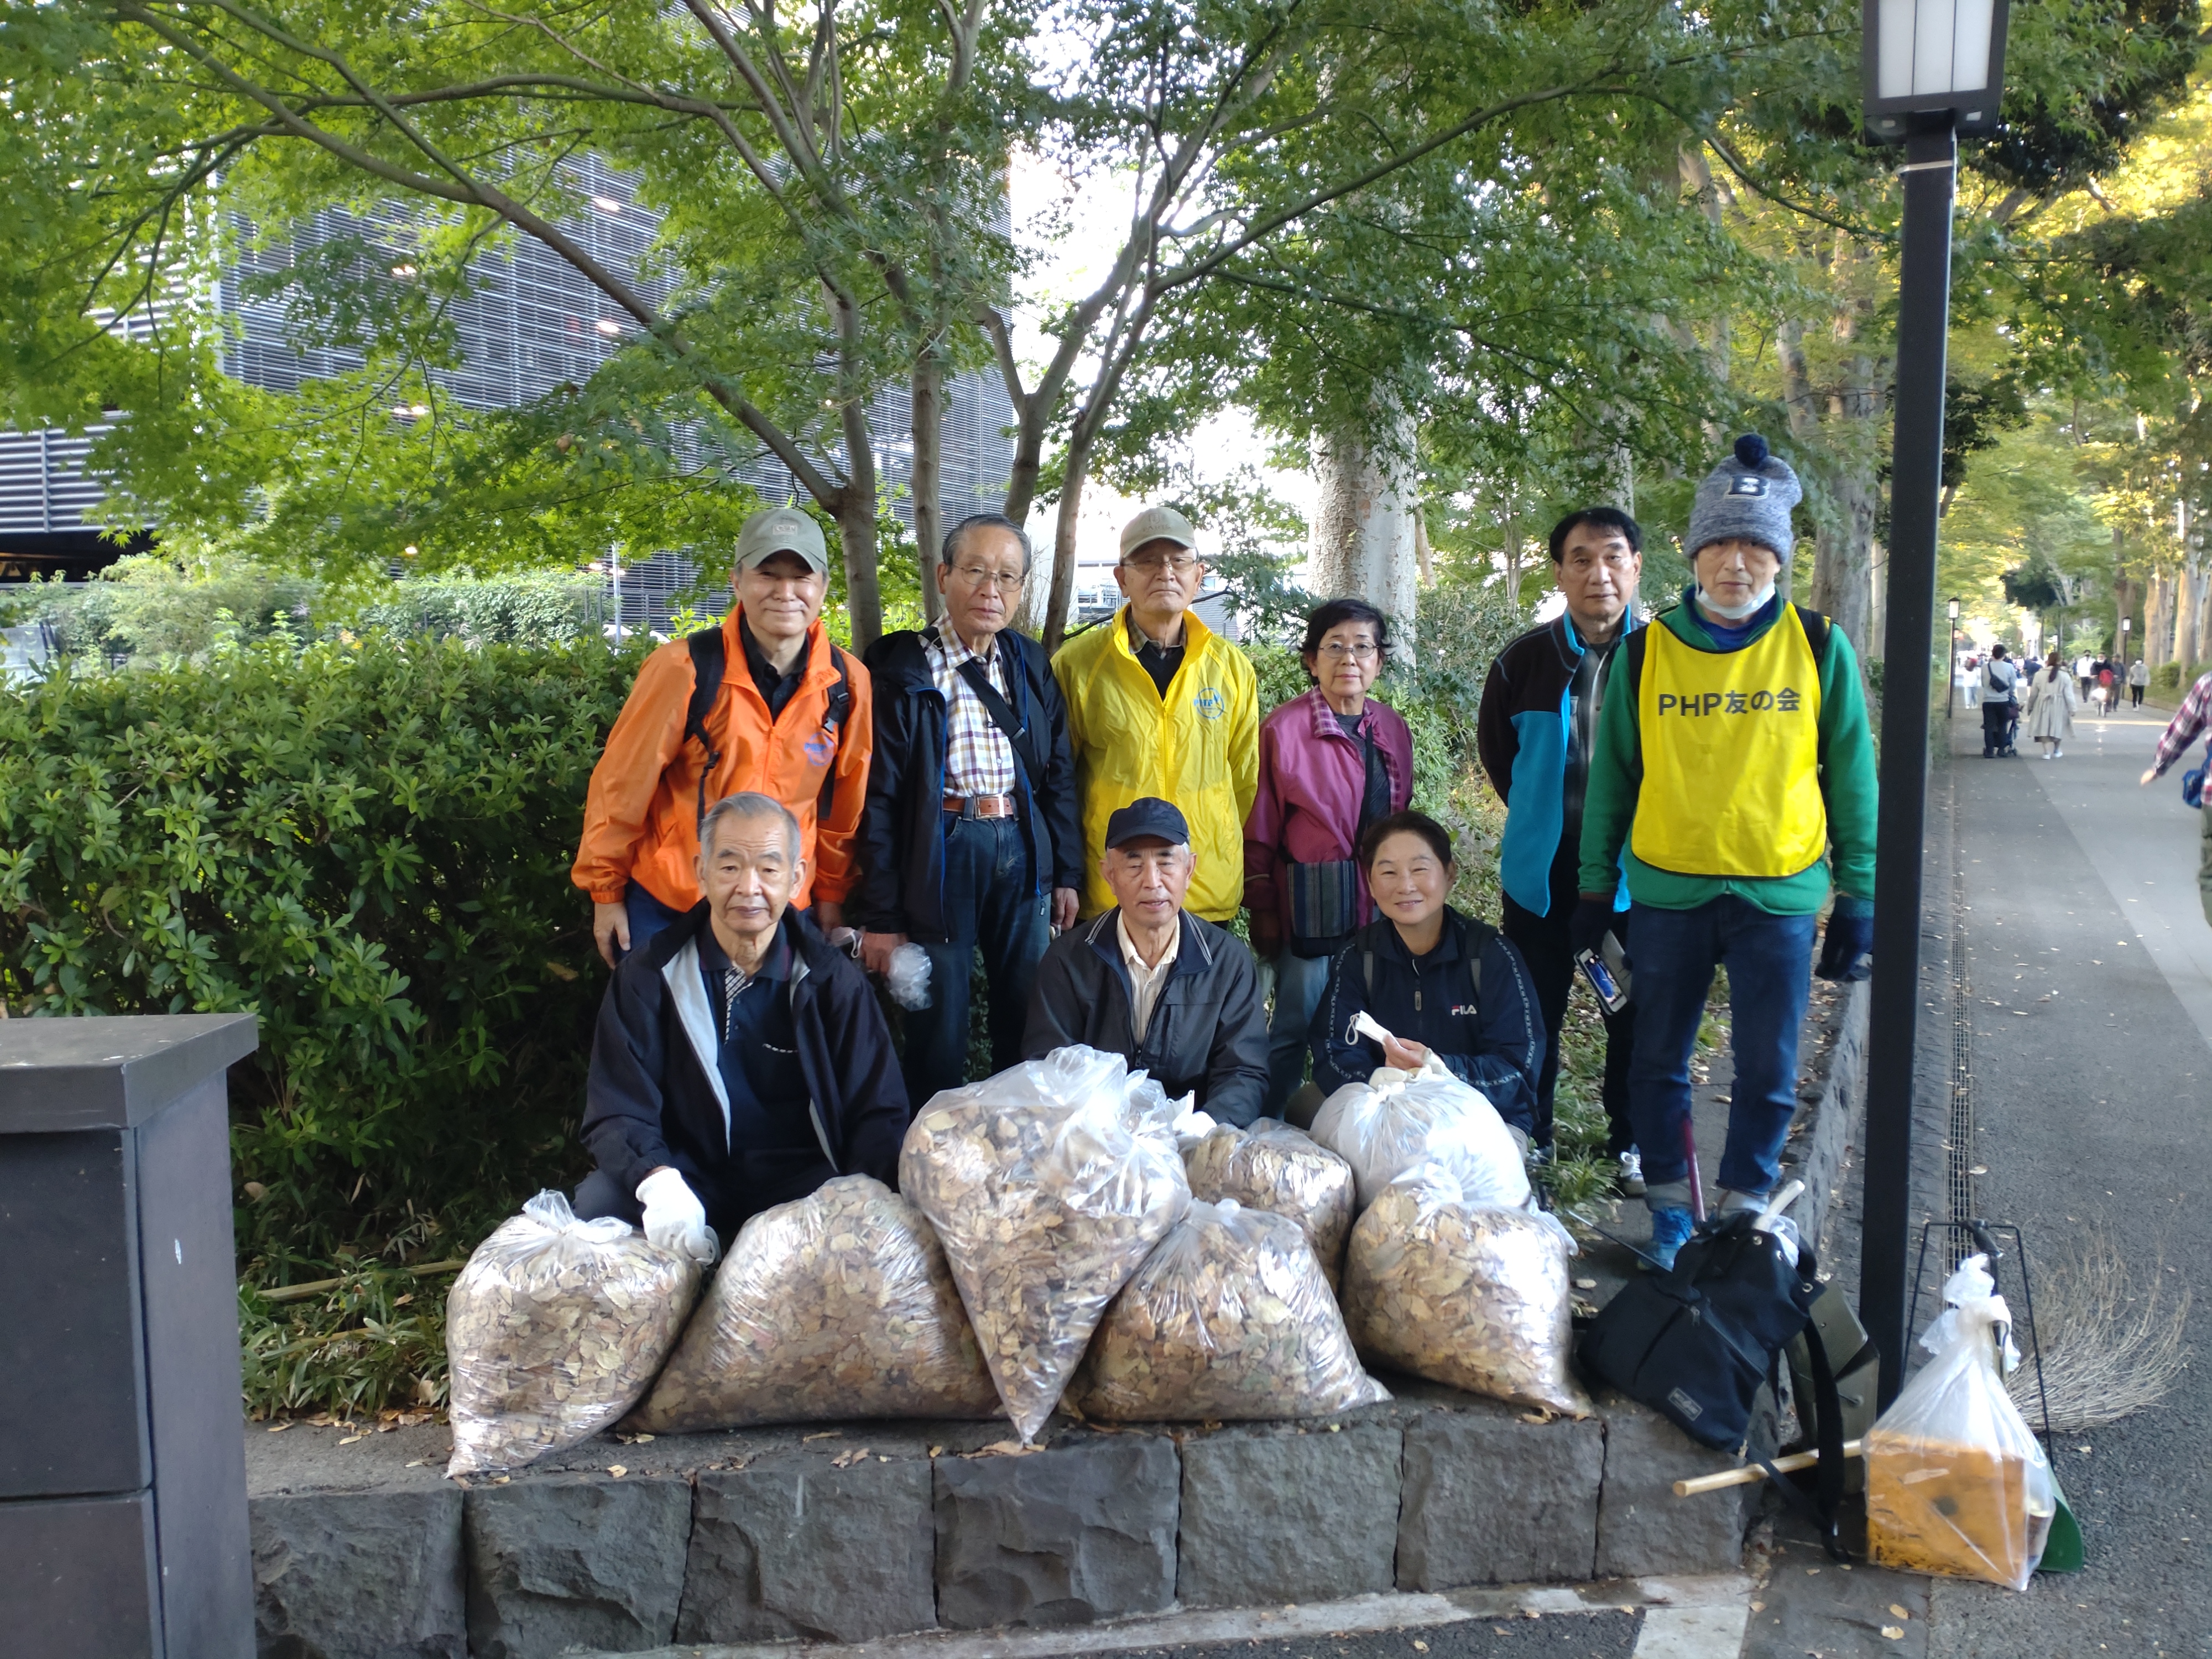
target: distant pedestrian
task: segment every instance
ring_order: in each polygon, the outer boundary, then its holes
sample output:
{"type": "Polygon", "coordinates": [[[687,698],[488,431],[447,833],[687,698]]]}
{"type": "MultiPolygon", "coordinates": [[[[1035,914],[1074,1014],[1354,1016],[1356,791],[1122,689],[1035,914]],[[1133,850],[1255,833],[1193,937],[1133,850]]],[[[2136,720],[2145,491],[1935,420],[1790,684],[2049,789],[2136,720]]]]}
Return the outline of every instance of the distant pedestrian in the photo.
{"type": "Polygon", "coordinates": [[[2130,708],[2141,708],[2149,677],[2148,666],[2145,659],[2137,659],[2128,666],[2127,683],[2130,695],[2130,708]]]}
{"type": "Polygon", "coordinates": [[[1978,705],[1980,685],[1978,659],[1970,654],[1963,659],[1960,670],[1960,679],[1965,705],[1971,709],[1978,705]]]}
{"type": "Polygon", "coordinates": [[[2045,669],[2034,677],[2024,710],[2031,734],[2039,745],[2046,745],[2041,758],[2054,759],[2063,757],[2063,742],[2073,735],[2073,710],[2079,705],[2075,689],[2075,677],[2068,676],[2058,653],[2054,649],[2046,659],[2045,669]]]}
{"type": "Polygon", "coordinates": [[[2094,674],[2095,660],[2085,652],[2075,661],[2074,667],[2075,677],[2078,682],[2079,702],[2084,704],[2087,703],[2094,674]]]}
{"type": "Polygon", "coordinates": [[[2096,675],[2095,698],[2100,716],[2109,713],[2115,704],[2118,679],[2111,664],[2107,661],[2100,665],[2096,675]]]}
{"type": "MultiPolygon", "coordinates": [[[[2212,726],[2212,672],[2198,678],[2170,721],[2159,743],[2153,765],[2142,773],[2138,783],[2146,787],[2168,770],[2202,732],[2212,726]]],[[[2200,862],[2200,898],[2208,923],[2212,923],[2212,812],[2203,812],[2200,862]]],[[[2208,742],[2204,764],[2212,767],[2212,742],[2208,742]]]]}
{"type": "Polygon", "coordinates": [[[1980,705],[1984,732],[1984,758],[2012,753],[2011,727],[2016,718],[2015,705],[2019,677],[2018,667],[2009,660],[2007,647],[1996,645],[1979,672],[1980,705]]]}

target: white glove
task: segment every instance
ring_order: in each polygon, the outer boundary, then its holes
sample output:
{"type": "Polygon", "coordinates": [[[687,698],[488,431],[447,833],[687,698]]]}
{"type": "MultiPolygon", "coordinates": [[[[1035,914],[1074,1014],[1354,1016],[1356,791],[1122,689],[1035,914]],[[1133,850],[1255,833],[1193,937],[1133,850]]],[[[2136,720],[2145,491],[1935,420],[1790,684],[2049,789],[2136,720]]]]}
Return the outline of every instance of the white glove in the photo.
{"type": "Polygon", "coordinates": [[[647,1176],[638,1186],[635,1194],[644,1208],[644,1232],[654,1247],[686,1256],[702,1264],[714,1262],[719,1254],[719,1240],[707,1223],[703,1205],[676,1169],[663,1166],[647,1176]]]}

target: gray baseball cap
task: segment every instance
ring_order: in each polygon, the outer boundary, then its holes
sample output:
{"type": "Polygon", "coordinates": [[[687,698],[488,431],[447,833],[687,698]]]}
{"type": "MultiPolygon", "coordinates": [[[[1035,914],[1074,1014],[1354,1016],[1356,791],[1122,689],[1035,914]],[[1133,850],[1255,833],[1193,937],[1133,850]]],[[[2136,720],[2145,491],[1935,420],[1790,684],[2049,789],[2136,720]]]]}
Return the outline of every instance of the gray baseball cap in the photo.
{"type": "Polygon", "coordinates": [[[752,568],[778,552],[790,552],[801,559],[816,573],[827,575],[830,568],[823,533],[814,520],[794,507],[765,509],[746,520],[736,544],[735,567],[740,570],[752,568]]]}
{"type": "Polygon", "coordinates": [[[1127,523],[1121,532],[1120,548],[1122,558],[1149,542],[1165,539],[1188,550],[1195,547],[1195,532],[1189,520],[1180,512],[1165,505],[1144,508],[1127,523]]]}

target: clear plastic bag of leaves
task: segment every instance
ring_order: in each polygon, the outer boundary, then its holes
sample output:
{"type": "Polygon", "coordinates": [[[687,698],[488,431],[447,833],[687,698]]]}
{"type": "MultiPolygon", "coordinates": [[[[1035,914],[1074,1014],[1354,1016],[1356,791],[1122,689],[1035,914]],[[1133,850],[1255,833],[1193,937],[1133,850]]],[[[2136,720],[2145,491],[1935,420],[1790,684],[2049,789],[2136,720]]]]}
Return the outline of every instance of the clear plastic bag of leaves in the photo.
{"type": "Polygon", "coordinates": [[[1228,1200],[1194,1202],[1112,1303],[1096,1334],[1073,1396],[1087,1417],[1110,1421],[1284,1419],[1328,1414],[1389,1400],[1389,1392],[1365,1373],[1302,1228],[1291,1218],[1228,1200]]]}
{"type": "Polygon", "coordinates": [[[1144,1073],[1130,1073],[1121,1057],[1073,1045],[976,1084],[937,1094],[910,1126],[901,1152],[900,1186],[935,1228],[1000,1399],[1023,1441],[1031,1440],[1061,1397],[1106,1307],[1188,1206],[1189,1190],[1172,1127],[1178,1109],[1144,1073]]]}
{"type": "Polygon", "coordinates": [[[1338,1288],[1345,1245],[1355,1215],[1356,1186],[1348,1162],[1297,1128],[1278,1120],[1261,1118],[1247,1129],[1219,1125],[1183,1152],[1185,1165],[1194,1199],[1210,1201],[1227,1200],[1293,1219],[1302,1227],[1333,1292],[1338,1288]]]}
{"type": "Polygon", "coordinates": [[[773,1207],[746,1221],[647,1400],[624,1420],[624,1428],[653,1432],[692,1432],[771,1423],[897,1417],[988,1418],[1000,1406],[937,1239],[915,1206],[872,1177],[854,1175],[828,1182],[808,1198],[773,1207]]]}
{"type": "Polygon", "coordinates": [[[1346,1085],[1328,1097],[1316,1115],[1311,1138],[1342,1156],[1352,1168],[1363,1211],[1398,1176],[1423,1163],[1437,1163],[1451,1171],[1469,1203],[1513,1208],[1527,1203],[1531,1193],[1519,1148],[1494,1107],[1480,1091],[1451,1076],[1438,1064],[1434,1070],[1416,1073],[1379,1067],[1367,1082],[1346,1085]]]}
{"type": "Polygon", "coordinates": [[[519,1468],[548,1453],[581,1442],[613,1424],[642,1395],[674,1346],[699,1286],[700,1268],[687,1257],[659,1249],[619,1219],[578,1220],[563,1193],[542,1191],[477,1247],[449,1296],[447,1329],[453,1448],[448,1475],[519,1468]]]}
{"type": "Polygon", "coordinates": [[[1540,1212],[1468,1202],[1449,1167],[1424,1164],[1389,1183],[1360,1217],[1352,1232],[1342,1294],[1347,1320],[1360,1352],[1370,1358],[1458,1389],[1573,1417],[1587,1417],[1591,1407],[1571,1373],[1571,1237],[1555,1218],[1540,1212]]]}

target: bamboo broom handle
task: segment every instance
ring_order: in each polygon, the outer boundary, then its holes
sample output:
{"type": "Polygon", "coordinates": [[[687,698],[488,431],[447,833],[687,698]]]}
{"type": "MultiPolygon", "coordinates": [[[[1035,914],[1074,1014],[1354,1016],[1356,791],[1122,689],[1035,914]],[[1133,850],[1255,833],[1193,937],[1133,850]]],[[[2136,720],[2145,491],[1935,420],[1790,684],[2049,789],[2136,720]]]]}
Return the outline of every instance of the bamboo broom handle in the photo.
{"type": "MultiPolygon", "coordinates": [[[[1748,1465],[1714,1474],[1673,1482],[1673,1490],[1677,1497],[1688,1497],[1765,1480],[1765,1470],[1757,1465],[1748,1465]]],[[[1778,1471],[1787,1473],[1814,1467],[1820,1461],[1817,1450],[1792,1454],[1773,1460],[1773,1466],[1778,1471]]],[[[1846,1458],[1863,1455],[1863,1441],[1856,1439],[1845,1443],[1841,1450],[1846,1458]]]]}

